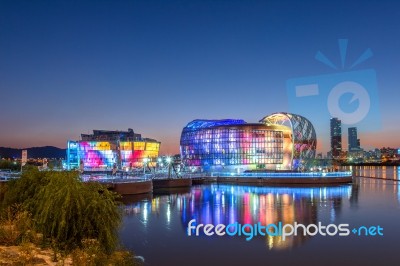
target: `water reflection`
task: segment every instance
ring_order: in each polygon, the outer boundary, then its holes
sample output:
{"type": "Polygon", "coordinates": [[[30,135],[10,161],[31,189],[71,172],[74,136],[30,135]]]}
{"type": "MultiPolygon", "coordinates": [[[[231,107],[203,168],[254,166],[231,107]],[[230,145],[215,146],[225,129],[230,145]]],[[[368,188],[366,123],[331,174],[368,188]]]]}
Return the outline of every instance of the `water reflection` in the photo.
{"type": "MultiPolygon", "coordinates": [[[[365,177],[369,182],[364,182],[360,189],[363,191],[368,191],[391,192],[387,195],[392,195],[397,198],[399,205],[400,203],[400,184],[399,180],[400,174],[400,166],[353,166],[353,172],[355,176],[365,177]],[[392,180],[395,182],[387,182],[384,180],[392,180]]],[[[354,179],[354,181],[359,182],[359,179],[354,179]]]]}
{"type": "MultiPolygon", "coordinates": [[[[215,225],[221,223],[226,225],[237,222],[243,224],[254,224],[259,222],[264,226],[281,222],[285,224],[301,223],[305,225],[312,223],[317,223],[318,210],[319,204],[331,206],[331,220],[335,221],[335,216],[340,210],[342,198],[350,199],[352,190],[352,186],[329,187],[319,188],[291,188],[259,187],[224,185],[212,185],[208,187],[197,187],[193,188],[190,198],[185,198],[188,207],[182,210],[182,224],[185,228],[191,219],[196,219],[197,223],[210,223],[215,225]]],[[[282,249],[294,247],[304,242],[308,237],[300,235],[289,237],[284,241],[279,237],[266,236],[265,240],[269,249],[275,248],[282,249]]]]}
{"type": "Polygon", "coordinates": [[[382,179],[395,180],[399,180],[400,174],[400,167],[398,166],[354,166],[353,168],[353,172],[355,176],[359,176],[366,177],[382,179]]]}
{"type": "Polygon", "coordinates": [[[396,185],[397,189],[397,198],[400,205],[400,182],[397,182],[397,187],[396,185]]]}
{"type": "Polygon", "coordinates": [[[400,215],[400,182],[389,179],[400,176],[399,167],[385,167],[386,174],[380,173],[384,168],[366,169],[353,166],[354,171],[375,171],[375,177],[355,177],[351,185],[321,188],[255,187],[216,184],[191,187],[189,191],[172,191],[163,195],[147,195],[125,199],[125,213],[123,225],[120,231],[120,239],[124,246],[145,258],[145,265],[263,265],[267,264],[294,265],[345,265],[351,257],[353,265],[398,265],[389,262],[397,261],[397,246],[399,237],[398,222],[400,215]],[[288,239],[284,242],[278,237],[257,236],[247,242],[244,237],[189,237],[186,232],[187,224],[192,218],[202,223],[228,223],[236,221],[242,224],[259,222],[265,224],[280,221],[287,223],[297,222],[306,224],[319,222],[323,224],[336,223],[347,223],[352,226],[371,225],[381,225],[385,231],[385,237],[356,237],[352,234],[348,237],[325,237],[316,235],[308,238],[302,236],[288,239]]]}
{"type": "MultiPolygon", "coordinates": [[[[189,193],[177,193],[166,195],[158,195],[138,201],[126,202],[125,211],[126,215],[134,215],[139,218],[143,225],[147,226],[150,214],[156,215],[159,219],[161,213],[166,230],[171,230],[171,214],[179,212],[182,233],[186,233],[187,224],[192,219],[196,219],[197,223],[223,224],[228,224],[237,222],[243,224],[255,224],[259,222],[264,226],[271,224],[288,224],[301,223],[305,225],[317,223],[324,220],[317,216],[320,208],[329,211],[329,218],[326,222],[334,223],[340,213],[344,201],[348,201],[351,206],[357,206],[358,190],[359,186],[356,184],[331,187],[300,187],[295,188],[281,187],[261,187],[211,184],[213,185],[194,186],[189,193]]],[[[288,237],[283,242],[280,236],[257,237],[258,241],[264,241],[268,249],[288,249],[301,245],[310,237],[301,235],[288,237]]]]}
{"type": "Polygon", "coordinates": [[[360,180],[356,178],[353,178],[353,182],[351,186],[351,192],[349,200],[350,206],[352,209],[356,209],[358,208],[359,192],[360,184],[360,180]]]}
{"type": "Polygon", "coordinates": [[[150,204],[152,199],[152,195],[150,194],[141,194],[139,195],[128,195],[124,196],[121,200],[124,205],[123,206],[123,210],[125,215],[137,215],[138,217],[141,221],[144,226],[146,226],[149,218],[149,214],[151,211],[152,207],[150,204]]]}
{"type": "Polygon", "coordinates": [[[130,215],[134,215],[139,218],[142,224],[146,226],[150,215],[160,216],[161,213],[164,219],[165,218],[164,222],[167,227],[166,228],[167,230],[171,222],[171,216],[173,212],[177,211],[181,213],[184,206],[182,205],[186,204],[187,200],[190,196],[190,189],[186,189],[182,190],[177,190],[163,191],[163,194],[148,195],[134,196],[125,196],[122,198],[124,214],[129,216],[130,215]]]}

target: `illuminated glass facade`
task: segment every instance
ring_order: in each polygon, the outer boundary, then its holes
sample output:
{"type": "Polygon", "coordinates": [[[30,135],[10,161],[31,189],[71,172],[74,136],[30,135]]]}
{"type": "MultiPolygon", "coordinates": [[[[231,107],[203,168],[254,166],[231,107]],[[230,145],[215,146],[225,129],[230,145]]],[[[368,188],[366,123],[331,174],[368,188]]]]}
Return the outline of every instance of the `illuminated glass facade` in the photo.
{"type": "Polygon", "coordinates": [[[274,113],[263,118],[260,122],[267,125],[283,125],[287,126],[291,128],[292,139],[293,143],[293,148],[292,152],[293,156],[292,169],[297,169],[300,164],[302,160],[314,159],[315,158],[317,142],[316,133],[314,128],[312,124],[309,120],[302,116],[295,114],[282,112],[278,113],[274,113]]]}
{"type": "Polygon", "coordinates": [[[266,169],[271,170],[291,170],[296,168],[296,162],[302,159],[310,159],[315,157],[316,141],[316,133],[310,121],[303,117],[298,115],[286,113],[276,113],[265,117],[258,123],[247,123],[243,120],[235,120],[231,119],[221,120],[195,120],[187,124],[181,133],[180,145],[182,161],[185,165],[190,167],[194,170],[197,168],[207,171],[213,171],[240,172],[246,170],[266,169]]]}
{"type": "Polygon", "coordinates": [[[82,141],[69,141],[67,151],[67,161],[68,169],[81,168],[88,170],[110,170],[115,167],[119,169],[129,169],[143,167],[144,158],[149,158],[148,166],[153,167],[156,163],[154,158],[158,157],[160,142],[152,139],[142,138],[140,134],[136,134],[131,130],[125,131],[109,131],[95,130],[93,135],[82,135],[82,141]]]}
{"type": "Polygon", "coordinates": [[[181,137],[180,144],[182,161],[185,165],[193,168],[197,167],[204,170],[235,171],[239,172],[244,170],[261,169],[290,169],[291,157],[291,142],[290,128],[285,126],[275,125],[269,126],[262,124],[251,124],[247,123],[242,120],[194,120],[187,125],[183,130],[181,137]]]}
{"type": "Polygon", "coordinates": [[[79,163],[85,167],[92,168],[112,168],[115,162],[117,164],[117,153],[115,152],[117,149],[115,144],[113,145],[109,142],[101,142],[91,141],[93,142],[86,141],[78,142],[78,153],[79,163]]]}

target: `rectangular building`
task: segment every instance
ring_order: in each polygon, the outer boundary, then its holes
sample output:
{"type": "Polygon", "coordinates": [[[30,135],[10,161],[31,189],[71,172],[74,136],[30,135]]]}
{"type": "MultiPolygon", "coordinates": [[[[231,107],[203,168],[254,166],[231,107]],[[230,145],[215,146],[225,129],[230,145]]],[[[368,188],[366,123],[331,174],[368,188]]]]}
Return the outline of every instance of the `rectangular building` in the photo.
{"type": "Polygon", "coordinates": [[[360,149],[360,141],[357,136],[357,128],[355,127],[349,127],[348,130],[348,151],[350,152],[355,151],[359,151],[360,149]]]}
{"type": "Polygon", "coordinates": [[[337,118],[331,118],[330,121],[330,138],[331,150],[331,154],[333,158],[339,158],[341,154],[342,148],[342,137],[341,122],[342,121],[337,118]]]}
{"type": "Polygon", "coordinates": [[[144,138],[139,134],[134,133],[132,129],[128,129],[128,131],[119,131],[93,130],[93,134],[81,134],[82,141],[68,141],[67,150],[67,168],[71,169],[98,170],[110,170],[114,168],[121,169],[130,169],[143,167],[144,159],[149,159],[148,166],[155,166],[159,151],[160,143],[154,139],[144,138]]]}

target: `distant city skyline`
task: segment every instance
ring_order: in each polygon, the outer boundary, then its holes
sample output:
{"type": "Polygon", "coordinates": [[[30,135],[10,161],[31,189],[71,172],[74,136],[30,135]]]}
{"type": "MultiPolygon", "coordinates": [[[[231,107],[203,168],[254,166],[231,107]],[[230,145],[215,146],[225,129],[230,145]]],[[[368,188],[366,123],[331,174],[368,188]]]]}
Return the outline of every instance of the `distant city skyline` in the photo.
{"type": "Polygon", "coordinates": [[[357,127],[349,127],[348,130],[348,151],[359,150],[361,147],[361,142],[359,138],[358,137],[357,131],[357,127]]]}
{"type": "MultiPolygon", "coordinates": [[[[323,3],[316,1],[133,1],[46,1],[0,1],[0,89],[1,93],[0,112],[0,146],[19,148],[50,145],[65,148],[68,140],[77,140],[81,133],[89,133],[92,129],[123,130],[129,128],[161,142],[161,154],[179,154],[179,142],[181,131],[186,124],[194,119],[207,119],[242,118],[248,122],[256,122],[262,116],[277,112],[286,112],[290,109],[285,83],[290,79],[305,76],[328,74],[334,71],[314,59],[316,51],[323,51],[336,65],[340,65],[337,39],[349,39],[348,54],[351,63],[368,47],[373,51],[373,56],[356,69],[372,69],[376,70],[382,125],[378,130],[357,130],[363,149],[400,146],[397,136],[400,129],[395,109],[400,95],[398,70],[400,66],[400,35],[400,3],[389,1],[327,1],[323,3]]],[[[329,120],[317,124],[318,152],[329,152],[329,120]]],[[[343,147],[347,148],[347,128],[343,127],[343,147]]],[[[303,106],[308,110],[314,106],[303,106]]]]}
{"type": "Polygon", "coordinates": [[[333,158],[337,158],[340,157],[342,150],[342,126],[341,122],[342,121],[337,118],[331,118],[330,123],[330,138],[331,150],[331,154],[333,158]]]}

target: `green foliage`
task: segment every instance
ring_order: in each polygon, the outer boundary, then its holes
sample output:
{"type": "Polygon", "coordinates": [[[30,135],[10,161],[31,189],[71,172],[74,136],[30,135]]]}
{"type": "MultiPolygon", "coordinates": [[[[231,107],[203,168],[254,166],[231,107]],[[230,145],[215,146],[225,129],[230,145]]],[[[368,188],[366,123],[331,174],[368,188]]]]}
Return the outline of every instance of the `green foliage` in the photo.
{"type": "Polygon", "coordinates": [[[53,173],[49,172],[40,172],[36,167],[32,167],[26,166],[25,170],[22,174],[20,178],[8,181],[7,184],[7,193],[5,193],[4,204],[7,206],[11,206],[14,204],[23,204],[28,212],[33,213],[37,203],[32,200],[38,194],[41,189],[49,183],[49,177],[53,173]]]}
{"type": "Polygon", "coordinates": [[[91,182],[86,184],[85,185],[85,197],[87,205],[85,207],[85,219],[82,225],[85,228],[86,238],[97,239],[101,245],[104,252],[110,254],[115,248],[117,244],[117,230],[120,225],[122,218],[122,213],[117,200],[117,194],[108,190],[106,187],[98,183],[91,182]]]}
{"type": "Polygon", "coordinates": [[[0,245],[17,245],[25,241],[29,241],[34,242],[36,235],[33,230],[33,226],[30,218],[30,214],[26,211],[24,211],[21,205],[13,205],[8,207],[3,210],[0,216],[0,245]]]}
{"type": "Polygon", "coordinates": [[[43,233],[44,237],[51,239],[53,248],[64,253],[68,253],[80,245],[85,233],[82,226],[86,218],[84,213],[85,209],[85,197],[84,185],[77,180],[77,175],[72,172],[52,172],[48,184],[40,188],[33,198],[35,205],[33,212],[33,217],[39,231],[43,233]]]}
{"type": "Polygon", "coordinates": [[[21,167],[21,164],[19,162],[15,162],[10,160],[6,160],[0,159],[0,169],[7,169],[15,171],[19,171],[21,167]]]}
{"type": "Polygon", "coordinates": [[[15,204],[21,204],[28,213],[32,215],[32,219],[35,230],[43,235],[43,239],[49,241],[54,251],[65,256],[74,250],[83,247],[83,242],[87,239],[94,239],[99,242],[99,247],[104,254],[112,254],[117,246],[118,235],[117,231],[121,221],[122,215],[116,199],[116,194],[108,190],[100,184],[96,183],[84,183],[80,181],[77,172],[67,171],[62,172],[48,171],[41,172],[36,169],[29,169],[22,174],[21,178],[9,182],[4,202],[8,206],[15,204]]]}

